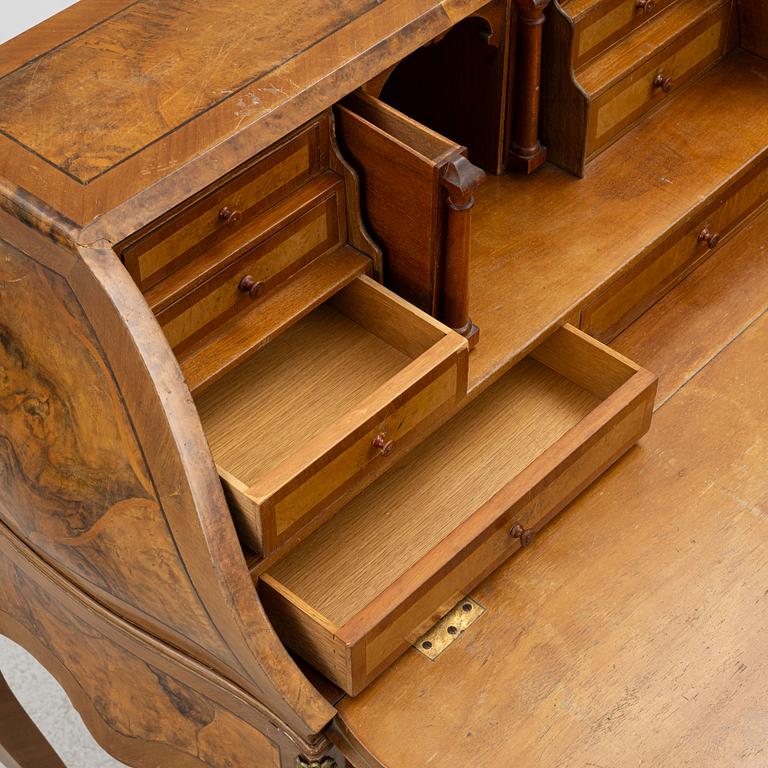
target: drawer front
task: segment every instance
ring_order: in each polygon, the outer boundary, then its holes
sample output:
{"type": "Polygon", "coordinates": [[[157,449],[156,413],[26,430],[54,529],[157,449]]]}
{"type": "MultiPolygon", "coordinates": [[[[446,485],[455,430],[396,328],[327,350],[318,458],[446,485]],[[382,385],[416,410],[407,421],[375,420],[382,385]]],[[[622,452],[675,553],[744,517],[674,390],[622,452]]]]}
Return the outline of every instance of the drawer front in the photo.
{"type": "Polygon", "coordinates": [[[599,151],[632,123],[664,99],[668,94],[665,89],[669,84],[672,94],[681,85],[719,59],[725,50],[728,34],[729,6],[725,5],[675,42],[674,46],[667,47],[647,63],[597,97],[590,108],[586,151],[588,158],[599,151]]]}
{"type": "Polygon", "coordinates": [[[322,459],[309,467],[295,482],[283,487],[269,501],[278,543],[305,524],[317,507],[323,506],[330,497],[335,497],[363,474],[369,481],[382,471],[386,470],[405,442],[411,442],[416,428],[429,422],[431,417],[451,406],[466,390],[458,358],[453,354],[428,375],[381,409],[374,419],[358,429],[343,442],[331,448],[322,459]]]}
{"type": "Polygon", "coordinates": [[[586,333],[608,342],[660,298],[711,252],[713,247],[745,220],[753,212],[768,200],[768,164],[762,163],[747,174],[716,195],[714,200],[707,203],[703,212],[695,217],[694,223],[672,237],[629,273],[607,287],[583,309],[580,326],[586,333]]]}
{"type": "Polygon", "coordinates": [[[259,574],[264,605],[283,642],[301,654],[352,696],[360,692],[463,596],[522,546],[530,543],[536,532],[621,456],[649,429],[657,378],[569,326],[559,330],[541,344],[502,387],[493,397],[493,387],[437,433],[433,443],[352,502],[352,506],[285,558],[259,574]],[[452,499],[468,508],[452,521],[452,499]],[[563,429],[553,426],[563,418],[563,429]]]}
{"type": "Polygon", "coordinates": [[[657,14],[671,4],[671,0],[640,0],[640,4],[635,0],[613,0],[612,2],[600,4],[592,13],[585,14],[575,22],[575,37],[573,47],[573,67],[578,67],[604,50],[657,14]]]}
{"type": "Polygon", "coordinates": [[[266,403],[253,386],[253,377],[246,373],[232,382],[222,382],[199,401],[227,496],[241,535],[253,551],[263,556],[262,568],[268,567],[333,515],[354,496],[429,435],[454,412],[457,402],[466,395],[468,370],[468,344],[464,338],[366,276],[357,277],[328,299],[325,310],[300,323],[284,347],[278,349],[280,361],[291,361],[290,369],[261,362],[264,371],[293,370],[298,363],[313,386],[302,390],[301,403],[285,405],[283,388],[292,386],[292,377],[272,386],[272,399],[266,403]],[[252,445],[261,433],[252,431],[257,420],[248,420],[251,429],[245,438],[237,416],[232,416],[243,396],[264,414],[272,413],[270,403],[282,413],[298,414],[285,433],[285,440],[273,461],[253,458],[252,452],[231,447],[252,445]],[[345,357],[334,335],[324,329],[322,317],[356,330],[350,336],[360,358],[345,357]],[[355,392],[329,417],[328,398],[335,399],[344,379],[352,380],[355,392]],[[391,357],[386,370],[377,373],[378,360],[391,357]],[[226,447],[217,457],[216,444],[226,447]]]}
{"type": "Polygon", "coordinates": [[[296,189],[328,165],[328,116],[323,115],[268,153],[237,173],[235,177],[205,194],[203,198],[189,206],[124,250],[122,256],[127,269],[142,290],[147,290],[216,241],[230,236],[253,217],[296,189]]]}
{"type": "Polygon", "coordinates": [[[299,214],[293,221],[197,288],[158,314],[158,320],[172,348],[179,350],[192,343],[214,327],[241,311],[248,309],[306,265],[340,243],[343,225],[339,214],[344,208],[344,184],[339,180],[321,200],[313,202],[312,207],[299,214]]]}
{"type": "Polygon", "coordinates": [[[561,464],[533,487],[530,493],[512,505],[502,519],[459,552],[436,578],[424,585],[422,591],[400,606],[396,617],[389,616],[364,638],[365,667],[354,684],[360,690],[385,670],[394,660],[452,607],[521,547],[520,539],[511,534],[515,525],[536,533],[619,458],[647,431],[652,413],[654,389],[650,389],[635,399],[567,457],[561,464]]]}

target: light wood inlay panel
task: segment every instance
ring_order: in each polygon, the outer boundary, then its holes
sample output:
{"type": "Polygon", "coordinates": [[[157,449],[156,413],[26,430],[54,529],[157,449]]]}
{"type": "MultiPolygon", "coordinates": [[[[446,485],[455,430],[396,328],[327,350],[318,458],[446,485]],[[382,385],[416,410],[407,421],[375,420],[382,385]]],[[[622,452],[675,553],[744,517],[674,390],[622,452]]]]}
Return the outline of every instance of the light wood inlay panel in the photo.
{"type": "Polygon", "coordinates": [[[212,323],[218,322],[231,312],[250,307],[253,302],[239,287],[241,281],[246,275],[264,284],[266,292],[274,279],[281,277],[286,278],[338,242],[336,198],[332,198],[330,202],[324,202],[295,222],[292,234],[287,235],[280,233],[255,251],[245,255],[224,272],[222,276],[214,277],[197,291],[194,298],[184,298],[159,315],[158,319],[171,346],[175,348],[212,323]]]}
{"type": "MultiPolygon", "coordinates": [[[[632,29],[646,22],[650,16],[637,8],[637,0],[615,0],[611,2],[602,2],[599,6],[591,8],[583,17],[574,16],[576,40],[574,47],[574,66],[577,67],[590,58],[603,50],[614,41],[629,33],[632,29]]],[[[670,4],[669,0],[656,0],[654,14],[659,12],[670,4]]],[[[572,4],[566,4],[565,9],[568,14],[572,14],[572,4]]]]}
{"type": "Polygon", "coordinates": [[[620,130],[652,105],[667,96],[652,83],[657,74],[672,78],[676,89],[708,64],[714,61],[722,54],[727,30],[727,6],[720,13],[704,30],[697,33],[695,37],[675,51],[659,57],[640,69],[635,70],[628,78],[597,99],[591,109],[588,130],[587,155],[591,155],[620,130]]]}
{"type": "Polygon", "coordinates": [[[692,225],[683,232],[673,233],[669,239],[656,253],[647,258],[624,278],[606,287],[595,300],[589,303],[583,311],[581,326],[586,332],[608,341],[651,305],[700,261],[713,253],[698,237],[705,227],[712,233],[725,237],[747,217],[768,199],[768,166],[763,161],[742,177],[733,181],[723,193],[707,204],[692,225]]]}
{"type": "MultiPolygon", "coordinates": [[[[250,182],[239,178],[211,196],[210,201],[187,222],[172,222],[125,251],[124,256],[127,267],[142,288],[150,286],[165,273],[170,265],[212,234],[218,232],[220,238],[224,238],[232,234],[232,228],[219,218],[219,212],[225,205],[232,210],[247,211],[268,199],[279,197],[281,193],[297,186],[300,181],[307,178],[318,163],[309,156],[311,147],[309,134],[304,134],[286,157],[263,170],[250,182]],[[155,244],[158,236],[164,238],[155,244]]],[[[182,215],[183,220],[189,215],[182,215]]]]}

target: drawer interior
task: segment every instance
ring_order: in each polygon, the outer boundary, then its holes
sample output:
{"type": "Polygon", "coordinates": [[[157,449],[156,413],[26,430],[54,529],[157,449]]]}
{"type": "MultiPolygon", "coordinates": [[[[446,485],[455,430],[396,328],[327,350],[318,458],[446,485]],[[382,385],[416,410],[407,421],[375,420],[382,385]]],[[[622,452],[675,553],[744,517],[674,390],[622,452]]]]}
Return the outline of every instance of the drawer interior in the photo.
{"type": "Polygon", "coordinates": [[[600,401],[594,394],[529,357],[430,439],[418,456],[389,474],[348,505],[333,520],[271,570],[269,576],[340,628],[465,520],[478,507],[512,479],[541,452],[554,443],[591,411],[600,401]]]}
{"type": "MultiPolygon", "coordinates": [[[[591,418],[605,425],[626,405],[640,375],[647,392],[653,377],[573,328],[561,329],[422,444],[404,461],[347,504],[334,518],[261,576],[263,600],[283,640],[349,692],[358,690],[376,666],[369,660],[357,660],[378,634],[408,607],[401,636],[392,641],[400,651],[452,604],[431,604],[428,596],[413,609],[411,603],[446,568],[450,560],[447,550],[440,552],[450,536],[458,536],[467,547],[485,528],[477,522],[495,495],[515,484],[524,470],[554,452],[562,455],[564,441],[581,442],[573,430],[591,418]]],[[[455,586],[460,590],[472,585],[482,574],[467,568],[455,586]]]]}
{"type": "Polygon", "coordinates": [[[316,309],[199,398],[198,407],[215,459],[220,466],[248,486],[341,417],[413,360],[406,353],[348,317],[330,301],[316,309]]]}
{"type": "MultiPolygon", "coordinates": [[[[274,495],[303,479],[313,468],[326,461],[325,455],[391,408],[392,404],[466,345],[463,339],[398,298],[367,277],[357,278],[195,398],[196,404],[217,466],[227,489],[236,496],[232,505],[246,516],[247,539],[258,552],[270,551],[289,526],[305,520],[300,514],[289,523],[274,512],[274,495]]],[[[457,390],[462,396],[466,390],[466,368],[458,372],[454,364],[450,406],[457,390]]]]}

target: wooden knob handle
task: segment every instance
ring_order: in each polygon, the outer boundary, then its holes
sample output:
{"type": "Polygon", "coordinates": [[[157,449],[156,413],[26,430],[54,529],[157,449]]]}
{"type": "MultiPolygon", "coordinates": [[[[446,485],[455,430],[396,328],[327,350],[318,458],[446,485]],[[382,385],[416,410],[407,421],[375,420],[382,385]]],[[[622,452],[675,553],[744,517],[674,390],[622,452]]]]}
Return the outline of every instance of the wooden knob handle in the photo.
{"type": "Polygon", "coordinates": [[[671,77],[665,77],[662,73],[658,73],[655,77],[653,81],[653,86],[661,89],[663,93],[668,93],[672,90],[673,86],[673,81],[671,77]]]}
{"type": "Polygon", "coordinates": [[[514,538],[519,538],[522,547],[527,547],[532,543],[535,537],[535,531],[532,529],[526,529],[519,523],[515,523],[510,530],[510,535],[514,538]]]}
{"type": "Polygon", "coordinates": [[[392,452],[394,450],[395,444],[393,440],[387,440],[386,433],[379,433],[372,442],[372,447],[378,449],[383,457],[389,456],[392,452]]]}
{"type": "Polygon", "coordinates": [[[236,224],[242,217],[242,213],[240,210],[231,208],[228,206],[224,206],[218,213],[219,218],[229,224],[236,224]]]}
{"type": "Polygon", "coordinates": [[[654,0],[636,0],[636,8],[642,11],[645,15],[649,15],[654,12],[656,5],[654,0]]]}
{"type": "Polygon", "coordinates": [[[255,299],[261,294],[264,285],[262,281],[257,281],[252,275],[247,275],[242,278],[238,286],[238,288],[241,292],[248,293],[251,299],[255,299]]]}
{"type": "Polygon", "coordinates": [[[714,233],[710,231],[706,226],[700,233],[698,237],[698,242],[706,242],[709,248],[712,249],[716,247],[719,242],[720,238],[719,233],[714,233]]]}

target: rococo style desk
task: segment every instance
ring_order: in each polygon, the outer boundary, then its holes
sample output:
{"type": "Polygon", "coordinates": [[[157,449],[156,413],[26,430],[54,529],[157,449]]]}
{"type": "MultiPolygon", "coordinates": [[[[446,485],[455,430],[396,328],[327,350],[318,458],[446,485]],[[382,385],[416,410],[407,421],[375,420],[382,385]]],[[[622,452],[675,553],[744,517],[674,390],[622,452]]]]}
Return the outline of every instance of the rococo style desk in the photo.
{"type": "MultiPolygon", "coordinates": [[[[659,3],[515,0],[346,0],[336,3],[283,0],[83,0],[0,47],[0,631],[27,649],[58,678],[94,736],[111,753],[130,766],[322,768],[383,766],[353,721],[380,690],[396,713],[399,694],[385,684],[399,663],[452,672],[460,686],[474,631],[504,612],[472,598],[472,591],[522,547],[648,431],[657,377],[606,345],[757,212],[768,194],[764,158],[766,19],[758,3],[693,0],[659,3]],[[729,147],[701,168],[682,158],[689,131],[700,147],[729,147]],[[728,87],[733,116],[705,115],[706,95],[728,87]]],[[[0,729],[0,756],[23,768],[61,765],[2,686],[0,696],[12,729],[0,729]]],[[[444,765],[472,733],[440,706],[444,765]]],[[[408,699],[427,695],[416,672],[408,699]]],[[[491,695],[477,717],[495,711],[491,695]]],[[[493,767],[515,763],[500,753],[493,767]]]]}

